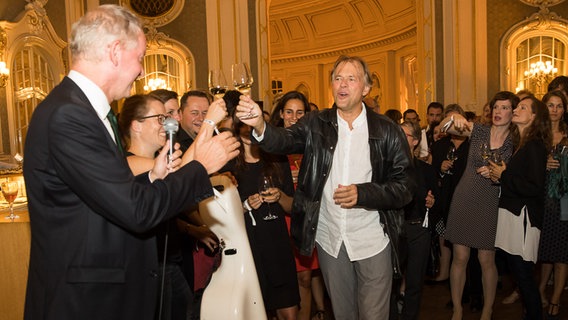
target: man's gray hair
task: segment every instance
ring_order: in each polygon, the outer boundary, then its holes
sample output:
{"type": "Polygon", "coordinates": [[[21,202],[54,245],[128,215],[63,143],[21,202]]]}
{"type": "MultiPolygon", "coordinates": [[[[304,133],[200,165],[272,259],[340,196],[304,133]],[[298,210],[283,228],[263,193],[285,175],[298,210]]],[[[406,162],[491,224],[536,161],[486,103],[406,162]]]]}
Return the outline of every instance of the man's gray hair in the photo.
{"type": "Polygon", "coordinates": [[[136,46],[139,34],[144,31],[141,21],[131,12],[121,6],[113,5],[102,5],[95,9],[88,12],[76,22],[72,26],[70,41],[70,48],[72,60],[82,59],[92,61],[101,61],[110,44],[118,40],[124,48],[132,48],[136,46]]]}

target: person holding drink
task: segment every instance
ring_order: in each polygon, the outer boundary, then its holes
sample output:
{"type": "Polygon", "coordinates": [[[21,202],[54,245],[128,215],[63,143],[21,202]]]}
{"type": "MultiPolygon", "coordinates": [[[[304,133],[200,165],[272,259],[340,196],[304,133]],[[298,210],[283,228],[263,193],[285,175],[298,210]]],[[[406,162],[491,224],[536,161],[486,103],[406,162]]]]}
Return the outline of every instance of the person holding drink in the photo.
{"type": "Polygon", "coordinates": [[[449,210],[446,229],[445,238],[453,243],[453,259],[450,271],[450,282],[453,307],[453,320],[460,320],[463,316],[462,298],[466,277],[466,269],[469,259],[471,248],[478,248],[478,256],[482,271],[483,296],[484,302],[481,316],[481,320],[489,320],[492,314],[498,279],[497,270],[495,262],[495,241],[497,222],[497,208],[499,196],[499,187],[490,180],[489,163],[490,152],[499,152],[506,163],[513,152],[516,131],[516,126],[512,124],[513,111],[517,105],[519,99],[513,92],[503,91],[497,93],[490,102],[492,113],[492,125],[470,122],[463,116],[456,114],[446,118],[439,124],[450,134],[467,136],[471,139],[466,168],[454,192],[449,210]]]}

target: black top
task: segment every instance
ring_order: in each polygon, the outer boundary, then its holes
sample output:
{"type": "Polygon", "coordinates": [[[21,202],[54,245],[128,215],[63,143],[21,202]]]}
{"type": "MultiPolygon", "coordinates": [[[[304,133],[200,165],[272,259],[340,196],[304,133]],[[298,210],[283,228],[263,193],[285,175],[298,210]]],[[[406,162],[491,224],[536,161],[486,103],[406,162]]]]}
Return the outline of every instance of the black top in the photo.
{"type": "Polygon", "coordinates": [[[421,160],[414,158],[413,161],[413,166],[409,167],[408,174],[409,178],[414,182],[416,188],[411,202],[404,207],[405,215],[405,220],[411,220],[424,219],[426,211],[425,203],[425,199],[429,191],[431,190],[436,200],[439,195],[435,173],[431,165],[421,160]]]}
{"type": "MultiPolygon", "coordinates": [[[[169,263],[181,263],[182,259],[181,252],[181,233],[177,227],[176,218],[173,218],[164,222],[163,222],[155,228],[148,234],[153,234],[156,236],[157,252],[157,257],[159,262],[164,262],[165,240],[167,234],[169,236],[166,254],[166,261],[169,263]]],[[[129,151],[126,152],[126,157],[134,156],[135,154],[129,151]]]]}
{"type": "Polygon", "coordinates": [[[437,219],[443,219],[444,223],[446,222],[450,205],[454,191],[464,172],[466,167],[469,149],[469,139],[467,139],[460,144],[455,153],[457,158],[454,162],[453,166],[450,170],[451,174],[441,172],[441,165],[444,160],[447,160],[447,154],[450,149],[455,147],[451,139],[451,136],[447,136],[433,143],[431,148],[432,158],[432,167],[436,174],[439,191],[439,196],[436,198],[434,206],[431,211],[436,215],[437,219]]]}
{"type": "MultiPolygon", "coordinates": [[[[257,210],[253,209],[251,215],[245,211],[245,222],[248,236],[266,308],[271,310],[293,306],[299,304],[299,293],[295,262],[293,255],[291,243],[284,218],[285,212],[279,203],[263,203],[257,210]],[[263,217],[267,216],[269,208],[279,218],[272,220],[264,220],[263,217]]],[[[243,170],[237,170],[233,167],[232,173],[237,180],[239,192],[242,202],[250,196],[259,192],[260,180],[263,174],[265,164],[262,160],[256,163],[247,163],[243,170]]],[[[279,188],[288,195],[293,195],[294,189],[289,165],[286,156],[277,158],[277,165],[280,178],[272,175],[274,186],[279,188]]]]}
{"type": "Polygon", "coordinates": [[[192,143],[193,143],[194,139],[191,137],[189,135],[181,126],[176,135],[176,140],[180,145],[180,149],[184,154],[192,143]]]}

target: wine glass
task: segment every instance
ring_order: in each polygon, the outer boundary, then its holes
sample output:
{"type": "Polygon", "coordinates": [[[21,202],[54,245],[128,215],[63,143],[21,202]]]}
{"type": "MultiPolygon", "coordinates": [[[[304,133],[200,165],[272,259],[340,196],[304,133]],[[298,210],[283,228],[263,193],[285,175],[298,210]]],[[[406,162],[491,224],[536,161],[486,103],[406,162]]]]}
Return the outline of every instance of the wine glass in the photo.
{"type": "MultiPolygon", "coordinates": [[[[502,158],[501,154],[497,151],[495,151],[491,153],[491,161],[495,163],[498,166],[502,166],[502,158]]],[[[500,185],[499,181],[495,182],[492,182],[492,185],[500,185]]]]}
{"type": "Polygon", "coordinates": [[[482,143],[480,148],[481,154],[481,156],[485,163],[486,163],[489,158],[491,155],[491,151],[489,146],[490,145],[486,143],[482,143]]]}
{"type": "Polygon", "coordinates": [[[252,85],[254,81],[249,67],[247,63],[238,63],[232,65],[232,78],[234,87],[244,95],[250,95],[250,90],[252,85]]]}
{"type": "Polygon", "coordinates": [[[224,73],[219,69],[215,69],[209,71],[208,83],[210,92],[214,95],[215,99],[222,99],[228,87],[226,79],[224,73]]]}
{"type": "MultiPolygon", "coordinates": [[[[261,182],[259,188],[259,194],[263,197],[271,196],[272,194],[270,190],[270,189],[274,188],[272,181],[272,179],[270,176],[264,175],[261,180],[261,182]]],[[[267,201],[266,203],[268,206],[268,214],[262,218],[266,221],[277,219],[279,217],[271,212],[270,204],[267,201]]]]}
{"type": "MultiPolygon", "coordinates": [[[[251,87],[254,81],[248,65],[249,64],[243,63],[232,64],[232,79],[234,87],[240,92],[244,95],[250,96],[251,87]]],[[[249,119],[254,118],[260,116],[254,112],[250,112],[250,113],[240,118],[243,119],[249,119]]]]}
{"type": "Polygon", "coordinates": [[[13,204],[17,196],[19,187],[18,182],[14,181],[5,181],[0,184],[3,196],[8,203],[9,205],[10,215],[4,218],[9,219],[13,220],[19,218],[19,216],[18,215],[14,215],[13,204]]]}
{"type": "Polygon", "coordinates": [[[502,157],[500,153],[496,151],[491,153],[491,159],[496,165],[501,166],[502,164],[502,157]]]}
{"type": "MultiPolygon", "coordinates": [[[[450,147],[449,151],[448,149],[447,157],[446,155],[447,160],[452,161],[452,163],[459,158],[457,156],[455,147],[450,147]]],[[[450,168],[447,172],[447,174],[453,174],[453,171],[452,173],[450,168]]]]}

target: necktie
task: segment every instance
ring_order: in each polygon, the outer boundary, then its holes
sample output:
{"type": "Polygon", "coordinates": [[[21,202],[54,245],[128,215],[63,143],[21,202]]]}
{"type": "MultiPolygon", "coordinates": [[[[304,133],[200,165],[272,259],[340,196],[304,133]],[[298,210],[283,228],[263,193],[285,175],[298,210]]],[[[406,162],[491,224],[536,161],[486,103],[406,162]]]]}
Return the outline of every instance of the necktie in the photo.
{"type": "Polygon", "coordinates": [[[112,109],[113,108],[111,108],[107,115],[107,119],[108,119],[111,125],[114,135],[117,146],[120,152],[120,153],[124,155],[124,150],[122,146],[120,137],[118,127],[117,119],[112,109]]]}

